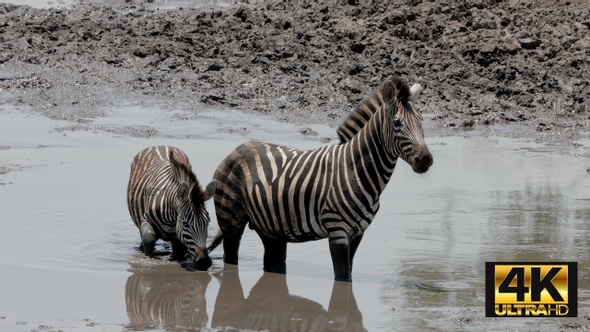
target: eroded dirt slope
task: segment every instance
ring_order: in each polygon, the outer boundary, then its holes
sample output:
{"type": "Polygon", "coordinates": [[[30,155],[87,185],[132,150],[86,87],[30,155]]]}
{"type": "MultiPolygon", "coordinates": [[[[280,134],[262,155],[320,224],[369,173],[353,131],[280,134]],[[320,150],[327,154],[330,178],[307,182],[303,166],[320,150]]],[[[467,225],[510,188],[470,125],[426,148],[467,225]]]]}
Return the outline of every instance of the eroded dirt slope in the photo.
{"type": "Polygon", "coordinates": [[[410,83],[421,81],[426,88],[419,104],[424,113],[433,113],[438,127],[445,128],[484,128],[494,124],[523,123],[538,137],[558,136],[567,139],[589,124],[590,69],[587,54],[590,38],[590,10],[585,6],[523,4],[444,4],[422,3],[417,5],[381,4],[351,6],[291,4],[235,7],[223,10],[212,8],[180,8],[172,10],[155,10],[140,6],[119,7],[76,6],[70,9],[35,9],[23,6],[0,5],[0,89],[17,93],[12,102],[28,104],[52,117],[80,120],[99,115],[118,98],[138,94],[146,97],[171,97],[175,100],[275,113],[289,121],[328,121],[334,125],[384,78],[390,75],[400,75],[410,83]]]}

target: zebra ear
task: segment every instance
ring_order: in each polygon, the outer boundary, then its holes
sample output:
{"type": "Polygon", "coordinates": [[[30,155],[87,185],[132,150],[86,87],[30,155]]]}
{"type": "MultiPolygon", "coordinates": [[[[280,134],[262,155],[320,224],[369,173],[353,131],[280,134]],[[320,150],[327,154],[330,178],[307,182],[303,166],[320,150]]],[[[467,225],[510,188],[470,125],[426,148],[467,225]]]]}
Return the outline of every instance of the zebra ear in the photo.
{"type": "Polygon", "coordinates": [[[410,93],[412,101],[416,101],[420,94],[423,88],[421,84],[419,83],[415,83],[410,89],[410,93]]]}
{"type": "Polygon", "coordinates": [[[381,93],[384,100],[388,106],[388,111],[397,113],[397,105],[401,102],[406,102],[411,97],[411,93],[409,88],[406,83],[399,78],[395,76],[394,78],[386,80],[383,84],[381,88],[381,93]]]}
{"type": "Polygon", "coordinates": [[[381,90],[381,91],[383,99],[388,105],[391,105],[395,103],[396,94],[397,94],[395,85],[394,84],[392,80],[388,80],[383,83],[381,90]]]}
{"type": "Polygon", "coordinates": [[[182,183],[179,187],[177,192],[177,196],[179,200],[183,202],[188,200],[189,196],[189,188],[188,184],[184,183],[182,183]]]}

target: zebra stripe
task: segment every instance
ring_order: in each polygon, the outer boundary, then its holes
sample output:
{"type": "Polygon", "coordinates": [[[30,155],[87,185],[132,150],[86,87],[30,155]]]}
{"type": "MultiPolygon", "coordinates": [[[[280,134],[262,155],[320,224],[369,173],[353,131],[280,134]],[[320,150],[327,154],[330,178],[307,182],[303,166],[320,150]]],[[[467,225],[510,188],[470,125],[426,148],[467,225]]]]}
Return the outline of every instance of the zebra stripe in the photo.
{"type": "Polygon", "coordinates": [[[350,280],[353,257],[364,232],[379,209],[379,198],[394,171],[398,157],[408,162],[416,173],[425,173],[432,164],[432,157],[424,141],[421,123],[422,118],[409,103],[410,91],[406,84],[397,77],[384,82],[376,93],[383,103],[357,134],[344,144],[324,146],[314,150],[302,150],[274,144],[254,141],[240,145],[220,164],[214,176],[216,187],[214,198],[217,217],[224,244],[224,262],[237,265],[240,239],[247,223],[258,233],[265,247],[264,270],[271,272],[285,272],[286,242],[301,242],[329,238],[336,280],[350,280]]]}
{"type": "Polygon", "coordinates": [[[128,208],[133,221],[140,231],[143,251],[150,257],[153,253],[155,242],[159,239],[172,242],[174,259],[183,259],[186,253],[198,269],[205,270],[211,265],[211,261],[207,254],[206,247],[207,229],[209,222],[209,216],[204,206],[204,202],[212,195],[213,187],[204,192],[199,184],[186,154],[177,148],[169,146],[158,146],[147,148],[138,153],[132,162],[127,194],[128,208]]]}

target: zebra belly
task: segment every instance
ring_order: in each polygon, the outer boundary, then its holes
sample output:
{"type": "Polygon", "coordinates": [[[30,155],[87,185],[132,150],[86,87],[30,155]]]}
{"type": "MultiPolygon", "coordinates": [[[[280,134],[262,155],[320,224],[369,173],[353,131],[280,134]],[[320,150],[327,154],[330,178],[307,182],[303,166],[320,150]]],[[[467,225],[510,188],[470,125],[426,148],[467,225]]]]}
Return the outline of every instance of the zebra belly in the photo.
{"type": "Polygon", "coordinates": [[[323,239],[328,237],[328,234],[325,228],[315,221],[309,223],[305,223],[281,220],[263,221],[255,219],[251,219],[249,226],[250,228],[258,231],[271,238],[287,242],[305,242],[323,239]],[[311,223],[314,223],[316,226],[312,228],[311,223]]]}

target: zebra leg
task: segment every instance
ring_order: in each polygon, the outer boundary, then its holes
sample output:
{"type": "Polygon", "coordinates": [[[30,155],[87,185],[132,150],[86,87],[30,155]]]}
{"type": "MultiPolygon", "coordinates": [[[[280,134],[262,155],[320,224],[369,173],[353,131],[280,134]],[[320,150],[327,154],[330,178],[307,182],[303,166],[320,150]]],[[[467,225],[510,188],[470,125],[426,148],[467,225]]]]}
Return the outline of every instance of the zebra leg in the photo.
{"type": "Polygon", "coordinates": [[[350,261],[351,270],[352,272],[353,261],[355,254],[362,239],[364,234],[360,234],[362,235],[359,235],[352,240],[350,244],[350,253],[349,251],[350,261]]]}
{"type": "Polygon", "coordinates": [[[263,243],[265,250],[264,256],[263,271],[268,272],[286,274],[286,267],[287,245],[286,241],[277,240],[269,237],[265,235],[260,231],[256,230],[263,243]]]}
{"type": "Polygon", "coordinates": [[[186,247],[179,239],[176,238],[171,241],[172,243],[172,259],[180,261],[185,259],[186,254],[188,250],[186,247]]]}
{"type": "Polygon", "coordinates": [[[142,245],[141,246],[146,256],[151,257],[153,256],[155,245],[157,238],[154,230],[152,226],[147,222],[142,222],[140,229],[140,233],[142,241],[142,245]]]}
{"type": "Polygon", "coordinates": [[[238,255],[240,242],[241,238],[231,238],[227,237],[223,239],[224,255],[224,263],[236,265],[238,264],[238,255]]]}
{"type": "Polygon", "coordinates": [[[341,238],[338,239],[338,242],[330,237],[329,242],[329,246],[332,259],[333,263],[334,272],[336,281],[345,281],[349,282],[352,281],[351,275],[352,267],[350,255],[350,247],[348,243],[343,243],[341,238]]]}
{"type": "Polygon", "coordinates": [[[248,215],[242,207],[243,201],[240,195],[240,202],[237,202],[238,199],[233,191],[236,188],[224,186],[225,180],[229,182],[225,174],[218,180],[217,189],[218,193],[214,195],[214,200],[215,208],[220,234],[217,235],[213,243],[217,242],[217,239],[223,240],[222,243],[224,251],[224,264],[238,265],[238,260],[240,242],[245,228],[249,221],[248,215]],[[225,190],[229,191],[226,194],[225,190]]]}
{"type": "Polygon", "coordinates": [[[230,264],[237,265],[238,263],[239,248],[242,236],[245,228],[245,224],[243,225],[236,226],[233,228],[225,229],[225,232],[221,225],[226,225],[221,222],[218,217],[218,221],[222,232],[224,253],[224,263],[230,264]]]}

